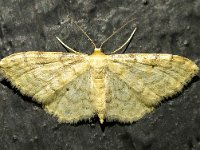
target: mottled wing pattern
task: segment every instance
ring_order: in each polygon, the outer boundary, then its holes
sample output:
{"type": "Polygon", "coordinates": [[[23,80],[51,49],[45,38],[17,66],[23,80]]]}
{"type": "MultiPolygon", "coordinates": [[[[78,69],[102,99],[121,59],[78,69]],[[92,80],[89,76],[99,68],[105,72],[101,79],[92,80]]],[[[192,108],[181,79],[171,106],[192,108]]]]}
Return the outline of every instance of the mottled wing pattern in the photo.
{"type": "Polygon", "coordinates": [[[42,103],[46,111],[58,117],[61,122],[70,122],[68,123],[76,122],[83,119],[86,119],[94,115],[94,111],[90,103],[90,99],[89,95],[90,89],[90,82],[89,65],[86,59],[89,55],[78,54],[74,54],[58,52],[23,52],[14,54],[9,56],[5,58],[0,61],[0,70],[2,75],[11,82],[13,86],[20,90],[24,94],[33,97],[34,100],[40,103],[42,103]]]}
{"type": "Polygon", "coordinates": [[[93,117],[95,113],[95,109],[92,105],[92,101],[90,97],[90,93],[91,89],[90,90],[91,85],[90,72],[86,71],[78,77],[76,78],[68,84],[62,87],[62,89],[57,92],[54,96],[54,101],[51,103],[45,106],[45,110],[51,114],[56,115],[59,119],[62,122],[66,122],[75,123],[81,120],[87,120],[92,117],[93,117]]]}
{"type": "Polygon", "coordinates": [[[120,79],[118,75],[110,71],[108,71],[106,82],[106,112],[105,117],[107,121],[111,121],[116,120],[125,123],[127,123],[135,121],[139,119],[145,114],[149,112],[153,109],[152,107],[148,107],[141,101],[140,100],[140,93],[138,93],[128,84],[124,81],[120,79]]]}
{"type": "Polygon", "coordinates": [[[106,83],[107,90],[107,94],[106,116],[107,120],[118,120],[124,122],[132,122],[137,120],[144,116],[147,113],[153,110],[154,106],[158,104],[162,100],[166,97],[170,97],[180,91],[186,83],[190,81],[193,76],[197,74],[198,68],[193,62],[186,58],[175,55],[167,54],[141,54],[120,54],[110,55],[110,58],[108,60],[108,71],[106,83]]]}

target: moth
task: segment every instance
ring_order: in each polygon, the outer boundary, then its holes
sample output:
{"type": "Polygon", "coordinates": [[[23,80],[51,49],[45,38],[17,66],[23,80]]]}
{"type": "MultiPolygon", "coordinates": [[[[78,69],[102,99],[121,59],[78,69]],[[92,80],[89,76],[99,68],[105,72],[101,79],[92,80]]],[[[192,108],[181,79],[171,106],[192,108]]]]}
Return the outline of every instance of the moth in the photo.
{"type": "Polygon", "coordinates": [[[72,52],[71,53],[55,52],[47,52],[33,51],[16,53],[4,58],[0,62],[0,72],[4,78],[10,81],[12,85],[18,89],[23,94],[31,97],[37,102],[42,104],[45,111],[57,117],[60,122],[71,123],[75,123],[81,120],[86,120],[97,115],[101,124],[105,121],[117,121],[125,123],[131,123],[138,120],[148,113],[153,111],[155,107],[165,98],[172,96],[181,91],[186,84],[197,74],[199,69],[196,64],[187,58],[171,54],[141,53],[113,54],[122,49],[132,38],[136,30],[136,27],[127,41],[110,55],[104,54],[101,49],[102,46],[113,34],[103,42],[99,49],[87,34],[78,26],[81,30],[88,38],[94,46],[94,52],[90,55],[77,52],[65,44],[57,37],[61,44],[72,52]]]}

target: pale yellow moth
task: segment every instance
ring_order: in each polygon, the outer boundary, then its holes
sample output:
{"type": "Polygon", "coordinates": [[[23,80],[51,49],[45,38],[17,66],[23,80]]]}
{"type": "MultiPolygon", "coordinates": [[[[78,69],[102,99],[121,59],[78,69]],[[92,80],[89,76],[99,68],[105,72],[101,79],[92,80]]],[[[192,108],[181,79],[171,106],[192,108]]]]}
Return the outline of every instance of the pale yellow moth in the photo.
{"type": "MultiPolygon", "coordinates": [[[[141,118],[146,114],[154,110],[154,107],[162,100],[173,95],[182,90],[185,85],[197,74],[199,69],[196,64],[187,58],[175,55],[167,54],[134,53],[126,54],[119,54],[105,55],[101,50],[102,46],[113,34],[102,43],[99,49],[87,34],[78,26],[81,30],[88,38],[94,46],[94,52],[90,55],[79,53],[63,43],[57,36],[57,38],[63,45],[73,53],[53,52],[45,52],[33,51],[16,53],[4,58],[0,62],[0,73],[15,87],[23,94],[31,97],[36,101],[43,104],[45,111],[57,117],[60,122],[75,123],[81,120],[86,120],[98,114],[101,125],[105,120],[110,121],[114,120],[125,123],[131,123],[141,118]]],[[[131,39],[136,29],[135,28],[128,40],[121,46],[112,53],[114,53],[122,49],[131,39]]]]}

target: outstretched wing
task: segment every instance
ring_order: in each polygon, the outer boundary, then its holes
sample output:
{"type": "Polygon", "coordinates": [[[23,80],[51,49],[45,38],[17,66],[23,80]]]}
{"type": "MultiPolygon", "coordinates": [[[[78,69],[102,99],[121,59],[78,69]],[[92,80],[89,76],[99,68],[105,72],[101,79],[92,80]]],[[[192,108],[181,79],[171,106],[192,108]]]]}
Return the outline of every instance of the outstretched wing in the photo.
{"type": "Polygon", "coordinates": [[[94,115],[94,111],[91,105],[90,100],[89,94],[90,90],[90,82],[89,65],[86,59],[87,55],[72,54],[59,52],[39,52],[34,51],[30,52],[23,52],[14,54],[9,56],[5,58],[0,61],[0,71],[3,76],[11,82],[11,84],[21,91],[22,94],[30,96],[36,101],[43,104],[46,111],[58,117],[61,122],[70,122],[68,123],[76,122],[83,119],[88,119],[94,115]]]}
{"type": "Polygon", "coordinates": [[[106,116],[107,120],[118,120],[124,122],[132,122],[137,120],[144,116],[147,113],[152,111],[155,105],[156,105],[162,100],[166,97],[170,97],[178,92],[182,89],[184,85],[190,81],[192,77],[196,75],[198,71],[198,68],[193,62],[186,58],[175,55],[167,54],[141,54],[121,54],[111,55],[108,61],[108,71],[106,83],[107,91],[107,97],[106,116]]]}

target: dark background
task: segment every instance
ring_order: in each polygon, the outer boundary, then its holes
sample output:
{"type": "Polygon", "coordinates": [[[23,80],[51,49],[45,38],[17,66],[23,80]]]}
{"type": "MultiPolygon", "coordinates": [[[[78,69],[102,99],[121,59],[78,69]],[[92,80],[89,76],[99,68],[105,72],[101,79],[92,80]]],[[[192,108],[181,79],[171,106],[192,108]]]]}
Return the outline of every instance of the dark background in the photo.
{"type": "MultiPolygon", "coordinates": [[[[72,22],[76,22],[85,30],[98,45],[115,30],[132,18],[137,19],[128,25],[104,46],[104,51],[108,54],[126,40],[135,26],[138,28],[136,33],[126,52],[171,53],[187,57],[195,62],[200,67],[200,0],[94,0],[0,0],[0,57],[2,58],[16,52],[33,50],[42,51],[65,51],[54,36],[59,36],[66,43],[73,48],[89,54],[93,51],[93,47],[79,30],[72,22]]],[[[154,112],[147,115],[136,123],[124,125],[116,122],[100,125],[97,119],[93,119],[87,122],[81,122],[76,125],[64,124],[58,123],[56,119],[45,113],[41,106],[31,101],[31,98],[21,95],[20,92],[12,88],[8,82],[2,80],[0,86],[0,150],[22,150],[27,149],[34,150],[57,149],[132,149],[140,150],[142,149],[193,150],[200,149],[200,82],[199,77],[195,77],[189,85],[179,94],[161,103],[154,112]]]]}

